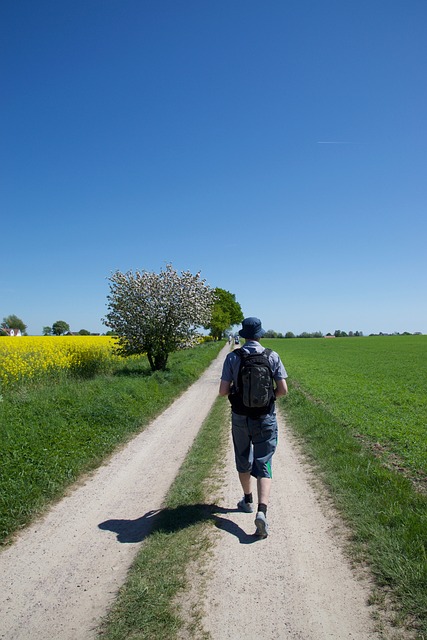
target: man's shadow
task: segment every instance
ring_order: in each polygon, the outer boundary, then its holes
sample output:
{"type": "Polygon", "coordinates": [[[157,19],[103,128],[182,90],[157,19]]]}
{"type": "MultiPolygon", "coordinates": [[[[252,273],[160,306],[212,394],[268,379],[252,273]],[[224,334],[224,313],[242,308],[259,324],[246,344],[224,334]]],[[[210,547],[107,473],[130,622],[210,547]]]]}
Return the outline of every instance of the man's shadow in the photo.
{"type": "Polygon", "coordinates": [[[217,514],[223,514],[237,512],[242,513],[237,509],[226,509],[213,504],[202,504],[183,505],[173,508],[166,508],[155,511],[150,511],[135,520],[117,519],[106,520],[98,525],[100,529],[116,532],[118,541],[122,543],[137,543],[141,542],[154,532],[171,533],[178,531],[195,524],[206,521],[213,521],[217,527],[237,537],[241,544],[251,544],[259,539],[254,535],[249,535],[235,523],[217,514]]]}

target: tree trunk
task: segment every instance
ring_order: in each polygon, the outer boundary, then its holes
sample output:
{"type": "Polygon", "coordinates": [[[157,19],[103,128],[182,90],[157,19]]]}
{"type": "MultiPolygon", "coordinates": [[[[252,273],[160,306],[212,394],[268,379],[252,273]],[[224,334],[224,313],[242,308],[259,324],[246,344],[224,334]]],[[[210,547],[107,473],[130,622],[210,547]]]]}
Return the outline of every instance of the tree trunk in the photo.
{"type": "Polygon", "coordinates": [[[168,358],[168,353],[166,353],[162,352],[162,353],[156,355],[155,360],[154,358],[155,366],[156,370],[160,370],[164,371],[166,368],[166,366],[168,358]]]}
{"type": "Polygon", "coordinates": [[[166,368],[168,357],[168,352],[162,352],[153,354],[153,351],[147,352],[147,357],[152,371],[165,370],[166,368]]]}
{"type": "Polygon", "coordinates": [[[147,352],[147,356],[150,366],[151,370],[154,371],[155,371],[155,366],[152,355],[150,351],[147,352]]]}

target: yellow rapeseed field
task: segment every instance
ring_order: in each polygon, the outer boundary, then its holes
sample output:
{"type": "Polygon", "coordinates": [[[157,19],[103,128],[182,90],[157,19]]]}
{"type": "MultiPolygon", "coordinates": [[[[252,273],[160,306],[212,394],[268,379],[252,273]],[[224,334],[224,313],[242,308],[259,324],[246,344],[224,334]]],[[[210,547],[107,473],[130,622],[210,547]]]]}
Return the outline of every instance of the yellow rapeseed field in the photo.
{"type": "Polygon", "coordinates": [[[5,387],[18,382],[38,379],[44,375],[65,370],[79,371],[89,367],[94,363],[106,362],[112,358],[118,358],[113,353],[114,339],[107,336],[56,336],[30,337],[25,336],[21,337],[0,337],[0,382],[5,387]]]}

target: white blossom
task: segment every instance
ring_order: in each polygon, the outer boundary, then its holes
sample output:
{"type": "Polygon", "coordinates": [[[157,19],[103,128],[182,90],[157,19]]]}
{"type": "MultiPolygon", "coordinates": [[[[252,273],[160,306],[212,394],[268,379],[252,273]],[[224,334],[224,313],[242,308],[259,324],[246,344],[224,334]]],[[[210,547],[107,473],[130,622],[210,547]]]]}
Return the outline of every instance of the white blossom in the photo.
{"type": "Polygon", "coordinates": [[[102,322],[118,334],[118,351],[123,355],[147,353],[151,369],[165,369],[167,361],[168,354],[184,346],[192,346],[198,338],[197,328],[209,324],[211,312],[215,299],[214,291],[200,278],[200,271],[194,275],[187,271],[178,274],[169,263],[166,269],[157,274],[153,272],[141,271],[123,273],[116,271],[110,278],[110,293],[107,297],[109,310],[102,322]]]}

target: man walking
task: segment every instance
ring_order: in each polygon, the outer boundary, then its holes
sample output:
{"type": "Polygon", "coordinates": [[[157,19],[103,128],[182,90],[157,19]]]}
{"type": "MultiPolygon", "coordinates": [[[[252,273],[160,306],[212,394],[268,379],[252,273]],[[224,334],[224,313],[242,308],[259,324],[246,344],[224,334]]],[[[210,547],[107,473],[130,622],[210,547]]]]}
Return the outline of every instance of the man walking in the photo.
{"type": "Polygon", "coordinates": [[[253,498],[250,478],[254,476],[257,480],[258,506],[255,519],[256,535],[264,539],[268,534],[267,510],[272,478],[271,462],[277,445],[277,424],[275,406],[275,398],[286,395],[288,391],[286,381],[287,373],[277,353],[262,347],[259,341],[265,333],[260,320],[254,317],[244,318],[239,335],[246,340],[243,347],[228,354],[224,362],[219,391],[220,396],[228,395],[232,406],[232,433],[236,465],[244,496],[238,504],[238,508],[249,513],[253,513],[253,498]],[[253,397],[255,387],[257,397],[253,397]],[[271,392],[267,390],[271,383],[271,392]],[[273,379],[276,386],[273,390],[273,379]]]}

